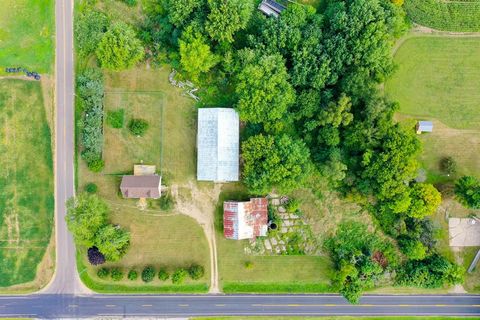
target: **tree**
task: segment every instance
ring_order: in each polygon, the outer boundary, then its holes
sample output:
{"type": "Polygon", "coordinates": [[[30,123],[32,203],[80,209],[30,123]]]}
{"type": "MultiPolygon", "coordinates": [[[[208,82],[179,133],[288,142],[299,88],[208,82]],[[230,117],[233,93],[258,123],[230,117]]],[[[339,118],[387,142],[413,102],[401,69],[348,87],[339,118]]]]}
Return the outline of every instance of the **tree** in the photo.
{"type": "Polygon", "coordinates": [[[107,31],[108,23],[108,19],[106,15],[100,12],[90,9],[79,14],[77,19],[75,21],[75,42],[77,50],[80,56],[86,57],[95,52],[103,35],[107,31]]]}
{"type": "Polygon", "coordinates": [[[136,280],[138,277],[138,272],[136,270],[132,269],[133,270],[130,270],[127,276],[128,279],[132,281],[136,280]]]}
{"type": "Polygon", "coordinates": [[[129,123],[128,127],[131,133],[136,136],[140,136],[140,137],[144,135],[148,129],[149,125],[145,120],[141,119],[131,119],[129,123]]]}
{"type": "Polygon", "coordinates": [[[188,274],[187,270],[184,269],[184,268],[180,268],[176,270],[175,271],[172,275],[172,283],[175,284],[182,284],[187,276],[188,274]]]}
{"type": "Polygon", "coordinates": [[[421,260],[425,258],[427,253],[427,248],[418,240],[406,237],[407,238],[402,238],[398,241],[401,250],[409,259],[416,260],[421,260]]]}
{"type": "Polygon", "coordinates": [[[89,248],[87,253],[90,264],[95,265],[99,265],[105,263],[105,256],[99,251],[97,247],[93,247],[89,248]]]}
{"type": "Polygon", "coordinates": [[[457,181],[455,185],[455,193],[456,197],[461,204],[469,208],[476,209],[480,209],[480,181],[476,178],[472,176],[464,176],[457,181]]]}
{"type": "Polygon", "coordinates": [[[188,17],[195,11],[199,9],[203,4],[205,0],[167,0],[165,8],[168,8],[168,16],[171,23],[177,26],[184,25],[188,21],[188,17]]]}
{"type": "Polygon", "coordinates": [[[97,232],[107,224],[106,216],[108,208],[106,203],[94,194],[81,193],[76,197],[72,198],[67,201],[67,211],[66,220],[68,228],[72,233],[76,243],[84,246],[91,247],[96,245],[95,237],[97,232]]]}
{"type": "Polygon", "coordinates": [[[113,281],[120,281],[123,277],[124,275],[120,268],[112,268],[111,273],[111,277],[113,281]]]}
{"type": "Polygon", "coordinates": [[[253,12],[254,5],[252,0],[208,0],[208,5],[210,10],[205,27],[206,30],[212,39],[222,42],[226,42],[230,43],[234,41],[233,35],[238,31],[244,29],[247,25],[253,12]]]}
{"type": "Polygon", "coordinates": [[[289,76],[284,61],[279,54],[262,56],[257,52],[252,60],[246,63],[236,77],[236,87],[235,91],[238,98],[237,107],[239,111],[241,120],[256,124],[264,123],[268,126],[270,122],[276,121],[285,117],[288,108],[295,100],[295,92],[288,81],[289,76]]]}
{"type": "Polygon", "coordinates": [[[408,210],[407,215],[411,217],[420,219],[433,214],[438,208],[441,202],[441,194],[433,185],[424,183],[416,183],[410,189],[410,196],[411,202],[408,210]]]}
{"type": "Polygon", "coordinates": [[[138,62],[144,58],[144,50],[141,41],[137,38],[133,29],[128,25],[122,22],[115,22],[103,36],[96,51],[97,58],[103,68],[117,71],[127,69],[133,66],[138,62]]]}
{"type": "Polygon", "coordinates": [[[260,135],[249,137],[242,145],[242,155],[244,162],[244,168],[243,172],[244,182],[252,193],[261,194],[270,192],[273,188],[277,188],[282,192],[289,192],[296,188],[301,187],[310,170],[310,165],[309,152],[304,143],[299,140],[294,140],[287,135],[275,136],[277,137],[260,135]]]}
{"type": "Polygon", "coordinates": [[[105,226],[98,230],[97,234],[95,236],[95,245],[98,247],[99,251],[103,253],[105,257],[108,261],[118,261],[126,252],[129,246],[130,242],[130,233],[116,226],[110,224],[105,226]]]}
{"type": "Polygon", "coordinates": [[[218,63],[219,59],[212,51],[206,40],[201,33],[195,30],[191,24],[185,30],[179,42],[180,61],[182,68],[186,71],[193,81],[197,81],[200,75],[207,72],[218,63]]]}
{"type": "Polygon", "coordinates": [[[449,156],[442,158],[440,162],[440,170],[449,176],[456,173],[457,169],[457,165],[455,160],[452,157],[449,156]]]}
{"type": "Polygon", "coordinates": [[[194,264],[189,267],[188,272],[190,276],[193,280],[197,280],[203,277],[205,273],[205,271],[204,267],[196,264],[194,264]]]}
{"type": "Polygon", "coordinates": [[[153,281],[154,278],[156,273],[154,268],[152,266],[148,266],[144,268],[142,272],[142,281],[146,283],[153,281]]]}
{"type": "Polygon", "coordinates": [[[170,275],[169,274],[166,270],[166,269],[161,268],[163,269],[161,269],[159,270],[158,277],[160,280],[164,281],[168,280],[170,275]]]}
{"type": "Polygon", "coordinates": [[[102,267],[104,268],[100,268],[97,272],[97,276],[101,279],[103,279],[107,278],[110,273],[110,270],[108,268],[102,267]]]}

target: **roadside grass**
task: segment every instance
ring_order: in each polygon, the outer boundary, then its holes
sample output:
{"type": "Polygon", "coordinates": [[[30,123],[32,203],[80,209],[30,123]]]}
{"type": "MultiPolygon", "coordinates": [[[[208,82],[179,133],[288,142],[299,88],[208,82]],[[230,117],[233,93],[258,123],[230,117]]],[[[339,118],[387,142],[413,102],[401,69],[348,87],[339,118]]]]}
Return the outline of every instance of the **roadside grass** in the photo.
{"type": "Polygon", "coordinates": [[[31,71],[35,71],[41,73],[51,73],[54,59],[54,34],[55,30],[54,21],[54,0],[3,0],[0,9],[0,74],[5,74],[5,67],[24,67],[31,71]]]}
{"type": "Polygon", "coordinates": [[[217,207],[215,221],[220,281],[225,293],[236,293],[253,292],[262,293],[275,292],[279,293],[286,292],[296,293],[309,292],[331,292],[330,281],[332,273],[332,265],[328,256],[263,256],[247,255],[244,250],[246,240],[238,241],[225,239],[223,235],[223,200],[248,200],[248,194],[242,184],[228,184],[223,187],[217,207]]]}
{"type": "MultiPolygon", "coordinates": [[[[477,264],[474,270],[470,273],[466,273],[466,278],[464,286],[467,291],[471,293],[480,293],[480,265],[477,264]]],[[[468,269],[475,256],[477,252],[480,248],[478,247],[464,247],[460,255],[460,259],[465,270],[469,270],[468,269]]]]}
{"type": "MultiPolygon", "coordinates": [[[[50,255],[44,255],[51,240],[54,208],[53,181],[53,165],[50,129],[47,122],[41,85],[36,81],[8,80],[0,80],[0,121],[1,125],[0,138],[0,290],[8,290],[8,286],[31,282],[31,289],[38,289],[50,279],[43,279],[44,283],[39,283],[35,281],[37,274],[40,278],[47,275],[47,270],[53,271],[52,263],[42,263],[42,268],[37,268],[44,258],[52,260],[50,255]]],[[[28,286],[19,289],[28,291],[28,286]]]]}
{"type": "Polygon", "coordinates": [[[111,205],[110,221],[129,230],[131,234],[131,245],[126,255],[119,262],[108,262],[100,266],[95,267],[90,265],[86,256],[86,248],[78,248],[79,272],[86,285],[92,289],[101,292],[207,292],[210,276],[208,244],[201,227],[192,219],[182,215],[156,216],[146,213],[141,213],[135,208],[116,205],[111,205]],[[173,285],[170,279],[164,282],[158,279],[158,272],[161,267],[165,267],[171,275],[177,267],[187,267],[194,263],[204,266],[206,275],[198,281],[187,279],[183,285],[173,285]],[[128,270],[135,269],[140,274],[145,266],[154,266],[157,273],[153,281],[147,284],[143,283],[140,277],[136,280],[127,280],[128,270]],[[123,279],[119,281],[114,281],[109,278],[105,279],[99,279],[96,273],[100,267],[119,267],[124,273],[123,279]]]}
{"type": "Polygon", "coordinates": [[[480,98],[480,74],[478,70],[480,66],[480,42],[478,37],[465,38],[426,36],[408,38],[397,51],[394,59],[398,67],[394,75],[386,82],[385,87],[387,96],[400,103],[400,113],[411,115],[423,120],[432,118],[440,121],[450,128],[478,130],[480,126],[480,115],[478,102],[480,98]]]}

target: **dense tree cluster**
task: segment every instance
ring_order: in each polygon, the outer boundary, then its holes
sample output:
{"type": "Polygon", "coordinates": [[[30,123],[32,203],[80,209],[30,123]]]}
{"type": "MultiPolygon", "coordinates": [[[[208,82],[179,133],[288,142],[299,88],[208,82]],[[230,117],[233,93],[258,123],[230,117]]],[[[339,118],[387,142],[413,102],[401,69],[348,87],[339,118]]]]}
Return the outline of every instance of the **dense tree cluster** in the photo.
{"type": "Polygon", "coordinates": [[[118,261],[126,252],[130,243],[130,234],[118,226],[107,223],[108,205],[94,194],[82,193],[73,198],[69,199],[67,203],[67,211],[66,220],[68,228],[73,235],[75,242],[79,245],[89,247],[88,253],[89,259],[92,264],[97,264],[101,263],[101,257],[97,254],[100,253],[108,261],[118,261]]]}
{"type": "Polygon", "coordinates": [[[97,172],[103,169],[102,151],[103,147],[103,118],[104,114],[103,107],[103,99],[104,93],[103,76],[100,70],[96,69],[87,69],[77,77],[77,90],[81,105],[84,112],[81,127],[81,138],[83,150],[81,155],[91,170],[97,172]]]}

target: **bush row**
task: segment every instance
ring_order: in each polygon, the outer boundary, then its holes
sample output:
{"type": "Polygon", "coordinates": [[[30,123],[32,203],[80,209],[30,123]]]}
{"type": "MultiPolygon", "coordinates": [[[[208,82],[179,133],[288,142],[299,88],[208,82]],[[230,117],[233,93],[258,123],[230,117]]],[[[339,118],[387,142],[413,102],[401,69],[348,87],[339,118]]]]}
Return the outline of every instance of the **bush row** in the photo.
{"type": "MultiPolygon", "coordinates": [[[[200,280],[205,274],[205,270],[203,266],[197,264],[193,264],[187,268],[180,267],[175,269],[172,273],[168,272],[167,268],[161,268],[157,271],[153,266],[145,266],[140,274],[139,274],[136,269],[130,269],[126,275],[128,280],[135,281],[140,277],[144,283],[152,282],[157,276],[160,281],[167,281],[169,278],[173,284],[182,284],[188,276],[193,280],[200,280]]],[[[114,281],[119,281],[123,279],[125,275],[123,269],[116,267],[110,268],[102,267],[97,272],[97,276],[102,279],[106,279],[109,277],[114,281]]]]}
{"type": "Polygon", "coordinates": [[[84,115],[81,124],[81,137],[83,149],[81,154],[83,159],[87,162],[88,167],[94,172],[98,172],[102,170],[104,165],[102,158],[103,140],[103,98],[104,94],[103,75],[99,69],[88,69],[77,77],[77,81],[78,95],[81,100],[81,106],[83,107],[84,115]]]}

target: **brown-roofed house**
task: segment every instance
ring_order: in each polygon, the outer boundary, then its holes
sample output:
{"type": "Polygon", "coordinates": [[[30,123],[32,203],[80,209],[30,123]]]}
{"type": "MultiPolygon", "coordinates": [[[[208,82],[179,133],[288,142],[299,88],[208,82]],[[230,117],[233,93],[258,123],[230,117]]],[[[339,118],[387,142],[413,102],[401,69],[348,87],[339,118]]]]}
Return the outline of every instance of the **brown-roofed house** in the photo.
{"type": "Polygon", "coordinates": [[[157,175],[148,175],[142,176],[128,175],[123,176],[120,188],[124,198],[132,198],[136,199],[143,198],[151,198],[155,199],[160,198],[161,192],[161,177],[157,175]]]}

